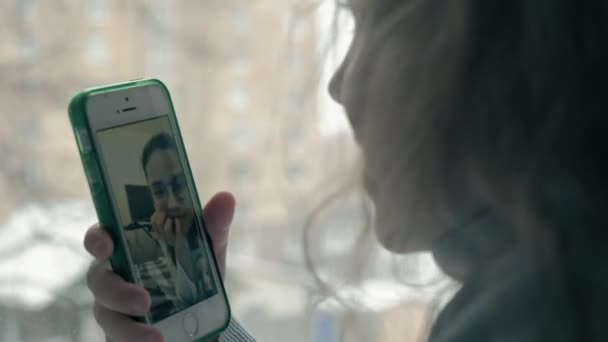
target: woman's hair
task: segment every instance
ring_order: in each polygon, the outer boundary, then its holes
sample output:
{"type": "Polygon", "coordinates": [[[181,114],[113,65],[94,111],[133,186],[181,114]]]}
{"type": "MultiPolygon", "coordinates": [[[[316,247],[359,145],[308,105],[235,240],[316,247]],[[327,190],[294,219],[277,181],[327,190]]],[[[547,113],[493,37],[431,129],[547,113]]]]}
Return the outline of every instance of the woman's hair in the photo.
{"type": "Polygon", "coordinates": [[[167,133],[163,132],[152,137],[145,145],[142,152],[141,160],[141,164],[142,168],[147,176],[146,167],[151,156],[154,151],[159,150],[172,150],[177,151],[176,143],[173,137],[167,133]]]}
{"type": "MultiPolygon", "coordinates": [[[[570,305],[570,317],[579,329],[581,340],[590,340],[592,330],[601,327],[596,305],[605,305],[603,290],[608,288],[608,277],[603,275],[608,255],[606,226],[608,161],[604,159],[608,138],[608,118],[605,107],[608,77],[608,1],[542,0],[483,1],[463,0],[370,0],[359,26],[366,26],[368,44],[358,57],[365,66],[366,82],[359,84],[364,97],[362,127],[368,141],[375,145],[374,152],[392,158],[398,155],[393,172],[387,170],[387,182],[417,184],[416,174],[433,179],[437,191],[450,191],[453,183],[470,184],[473,192],[499,215],[509,220],[518,230],[524,243],[535,246],[537,253],[560,269],[570,305]]],[[[439,192],[433,195],[446,199],[451,195],[439,192]]]]}

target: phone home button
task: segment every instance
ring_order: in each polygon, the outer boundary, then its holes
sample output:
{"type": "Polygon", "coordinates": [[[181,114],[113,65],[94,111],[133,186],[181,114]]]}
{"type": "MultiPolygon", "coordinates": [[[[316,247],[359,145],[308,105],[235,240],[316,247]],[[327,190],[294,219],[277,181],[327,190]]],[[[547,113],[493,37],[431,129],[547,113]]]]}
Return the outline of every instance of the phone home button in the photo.
{"type": "Polygon", "coordinates": [[[199,326],[198,320],[194,315],[190,314],[186,314],[183,318],[183,327],[186,333],[192,337],[198,332],[199,326]]]}

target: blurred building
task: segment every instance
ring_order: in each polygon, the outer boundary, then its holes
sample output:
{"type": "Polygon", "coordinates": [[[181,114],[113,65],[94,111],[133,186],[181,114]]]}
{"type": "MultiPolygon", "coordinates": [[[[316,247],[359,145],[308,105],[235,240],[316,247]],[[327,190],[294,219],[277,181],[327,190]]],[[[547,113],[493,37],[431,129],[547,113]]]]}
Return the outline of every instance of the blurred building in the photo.
{"type": "Polygon", "coordinates": [[[281,257],[283,241],[290,234],[290,219],[309,210],[306,193],[315,191],[323,168],[316,107],[317,33],[313,13],[305,14],[300,0],[248,0],[167,1],[159,0],[119,1],[115,0],[57,1],[3,1],[0,28],[0,62],[3,82],[0,115],[6,119],[0,144],[5,162],[0,171],[0,187],[14,195],[0,205],[0,214],[9,212],[22,203],[31,200],[62,198],[87,198],[88,194],[66,113],[66,107],[72,95],[81,88],[145,77],[159,78],[168,84],[173,96],[200,196],[204,202],[215,190],[230,190],[236,193],[239,204],[234,233],[241,237],[233,240],[241,252],[281,257]]]}
{"type": "MultiPolygon", "coordinates": [[[[66,111],[70,98],[83,88],[150,76],[163,80],[171,90],[200,196],[203,202],[216,191],[229,190],[236,194],[238,202],[237,216],[231,232],[231,255],[271,260],[299,260],[301,222],[309,213],[322,183],[322,176],[332,165],[320,138],[317,98],[319,35],[313,11],[302,0],[136,0],[132,1],[104,0],[65,1],[15,0],[0,2],[0,111],[3,123],[0,127],[0,192],[4,195],[0,205],[0,229],[7,217],[32,203],[53,203],[75,199],[89,201],[90,197],[66,111]]],[[[33,309],[0,303],[0,317],[58,325],[48,318],[63,316],[61,304],[52,301],[46,306],[33,309]]],[[[280,291],[292,291],[301,301],[292,305],[287,294],[283,299],[283,306],[267,315],[282,315],[281,325],[307,327],[298,315],[307,304],[300,280],[293,280],[280,291]]],[[[57,329],[71,334],[69,338],[56,341],[87,341],[98,333],[86,304],[57,329]]],[[[252,285],[241,281],[236,273],[231,277],[232,289],[252,285]]],[[[256,274],[278,273],[272,270],[263,271],[264,263],[255,263],[256,274]]],[[[68,293],[73,293],[72,287],[82,289],[83,283],[65,284],[68,293]]],[[[35,338],[60,332],[47,333],[42,323],[35,338]]],[[[252,321],[266,317],[248,309],[252,321]]],[[[273,279],[290,277],[281,270],[273,279]]],[[[254,299],[253,288],[242,297],[254,299]]]]}
{"type": "Polygon", "coordinates": [[[76,201],[29,204],[15,211],[0,224],[0,320],[0,341],[5,342],[36,341],[68,341],[73,342],[102,340],[100,329],[93,322],[91,307],[93,299],[85,284],[84,275],[91,259],[83,249],[81,239],[94,216],[93,208],[86,200],[76,201]]]}

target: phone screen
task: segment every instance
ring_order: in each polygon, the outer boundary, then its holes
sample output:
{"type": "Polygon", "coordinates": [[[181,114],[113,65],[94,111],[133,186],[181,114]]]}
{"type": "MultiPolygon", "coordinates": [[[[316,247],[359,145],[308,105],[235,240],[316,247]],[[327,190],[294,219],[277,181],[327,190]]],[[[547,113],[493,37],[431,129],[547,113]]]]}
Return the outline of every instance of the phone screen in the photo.
{"type": "Polygon", "coordinates": [[[152,306],[147,318],[153,324],[217,294],[218,290],[206,244],[202,234],[202,223],[193,205],[192,188],[189,183],[168,115],[96,132],[102,161],[109,180],[109,187],[115,203],[119,223],[129,249],[136,282],[147,289],[152,299],[152,306]]]}

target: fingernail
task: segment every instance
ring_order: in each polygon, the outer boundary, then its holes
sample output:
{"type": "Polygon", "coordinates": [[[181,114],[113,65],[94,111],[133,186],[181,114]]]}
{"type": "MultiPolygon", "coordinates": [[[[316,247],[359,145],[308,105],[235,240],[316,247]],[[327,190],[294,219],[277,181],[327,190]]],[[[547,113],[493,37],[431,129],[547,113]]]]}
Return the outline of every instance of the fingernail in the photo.
{"type": "Polygon", "coordinates": [[[163,339],[159,338],[158,334],[150,332],[145,334],[145,338],[144,340],[148,342],[161,342],[162,340],[163,339]]]}
{"type": "Polygon", "coordinates": [[[136,311],[140,313],[146,313],[148,309],[146,303],[146,297],[140,294],[136,294],[132,296],[131,302],[136,311]]]}
{"type": "Polygon", "coordinates": [[[106,243],[102,242],[98,242],[95,246],[95,250],[96,256],[100,256],[105,254],[106,248],[106,243]]]}

